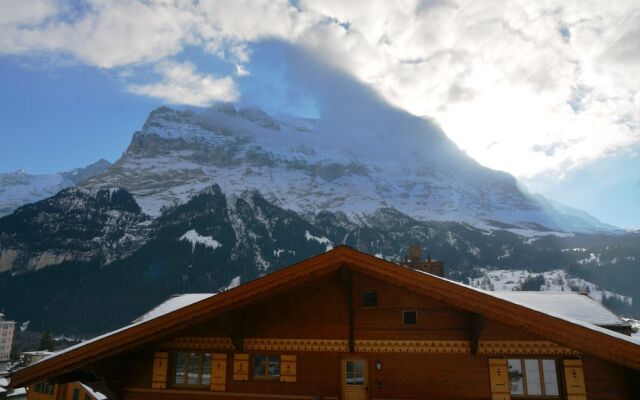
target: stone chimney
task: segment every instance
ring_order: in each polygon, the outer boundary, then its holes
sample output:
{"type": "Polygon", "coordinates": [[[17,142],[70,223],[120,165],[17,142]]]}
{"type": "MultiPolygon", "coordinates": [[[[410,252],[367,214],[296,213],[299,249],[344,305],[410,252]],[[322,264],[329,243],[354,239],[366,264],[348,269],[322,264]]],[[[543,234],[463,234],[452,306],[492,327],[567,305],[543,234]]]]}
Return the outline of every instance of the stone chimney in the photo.
{"type": "Polygon", "coordinates": [[[422,262],[422,253],[420,245],[416,243],[409,245],[407,257],[405,257],[405,261],[403,264],[409,267],[432,274],[437,276],[444,277],[444,266],[442,261],[432,260],[430,254],[427,255],[427,260],[422,262]]]}

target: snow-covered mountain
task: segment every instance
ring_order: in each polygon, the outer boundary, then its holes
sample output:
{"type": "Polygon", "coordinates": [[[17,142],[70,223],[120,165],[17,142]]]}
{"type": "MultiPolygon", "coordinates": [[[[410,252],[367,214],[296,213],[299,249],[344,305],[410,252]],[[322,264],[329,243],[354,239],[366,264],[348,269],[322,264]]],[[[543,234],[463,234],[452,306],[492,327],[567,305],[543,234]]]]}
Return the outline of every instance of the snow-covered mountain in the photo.
{"type": "Polygon", "coordinates": [[[32,203],[54,195],[64,188],[76,185],[86,179],[95,175],[100,174],[107,170],[112,164],[106,160],[102,159],[90,165],[83,168],[77,168],[70,171],[52,174],[42,174],[36,175],[27,173],[23,170],[19,170],[11,173],[0,173],[0,216],[9,214],[19,207],[23,205],[32,203]]]}
{"type": "Polygon", "coordinates": [[[481,166],[461,151],[430,121],[387,106],[374,104],[369,112],[376,118],[325,117],[318,119],[276,119],[255,108],[236,109],[232,104],[220,104],[208,109],[183,111],[162,107],[151,113],[141,131],[135,133],[126,153],[104,174],[91,178],[82,185],[88,189],[122,187],[131,192],[145,213],[158,217],[163,207],[183,203],[204,187],[217,183],[225,193],[237,194],[248,189],[258,189],[270,202],[305,215],[314,215],[323,210],[344,212],[351,220],[357,221],[382,208],[393,208],[420,220],[455,221],[469,223],[475,226],[546,231],[585,231],[611,228],[586,214],[567,213],[522,191],[513,176],[481,166]]]}

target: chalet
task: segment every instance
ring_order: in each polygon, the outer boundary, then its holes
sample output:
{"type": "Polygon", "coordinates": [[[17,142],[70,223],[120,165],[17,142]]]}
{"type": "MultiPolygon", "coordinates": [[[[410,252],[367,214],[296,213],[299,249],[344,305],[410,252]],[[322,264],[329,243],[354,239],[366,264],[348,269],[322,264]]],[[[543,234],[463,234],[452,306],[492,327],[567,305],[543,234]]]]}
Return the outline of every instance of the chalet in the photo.
{"type": "MultiPolygon", "coordinates": [[[[574,318],[571,307],[555,309],[557,301],[590,301],[584,297],[549,298],[538,306],[531,305],[532,298],[502,296],[470,287],[420,270],[380,259],[343,246],[218,294],[193,294],[174,297],[126,327],[72,347],[12,374],[12,386],[81,381],[113,399],[141,400],[152,399],[358,399],[569,399],[639,399],[640,344],[624,333],[625,324],[594,302],[581,320],[574,318]]],[[[442,269],[435,264],[424,264],[434,273],[442,269]]]]}

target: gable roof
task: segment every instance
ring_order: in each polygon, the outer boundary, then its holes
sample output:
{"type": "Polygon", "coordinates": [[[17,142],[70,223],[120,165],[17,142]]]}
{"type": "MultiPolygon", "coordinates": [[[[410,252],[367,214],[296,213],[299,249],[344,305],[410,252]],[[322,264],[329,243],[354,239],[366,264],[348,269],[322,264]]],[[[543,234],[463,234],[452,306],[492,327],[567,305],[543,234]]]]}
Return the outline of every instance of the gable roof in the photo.
{"type": "Polygon", "coordinates": [[[14,373],[10,384],[14,387],[26,385],[76,370],[89,364],[133,349],[149,343],[157,343],[190,325],[198,323],[220,314],[277,294],[301,284],[336,271],[342,267],[380,279],[417,293],[423,294],[464,310],[481,314],[516,329],[523,330],[561,345],[640,371],[640,344],[629,337],[588,323],[501,298],[492,293],[371,256],[346,246],[339,246],[334,249],[211,297],[206,295],[185,307],[139,319],[133,324],[69,348],[14,373]]]}

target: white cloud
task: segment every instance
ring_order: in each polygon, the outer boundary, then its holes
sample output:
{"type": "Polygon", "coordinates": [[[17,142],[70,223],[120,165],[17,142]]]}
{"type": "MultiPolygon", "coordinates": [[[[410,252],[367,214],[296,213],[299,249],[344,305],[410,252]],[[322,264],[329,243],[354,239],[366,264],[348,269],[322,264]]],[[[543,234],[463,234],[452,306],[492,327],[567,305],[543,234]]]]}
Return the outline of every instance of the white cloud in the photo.
{"type": "Polygon", "coordinates": [[[158,98],[169,103],[197,106],[206,106],[216,101],[237,101],[239,94],[231,77],[215,78],[209,75],[202,75],[197,73],[193,64],[166,61],[159,64],[156,69],[163,78],[162,82],[144,85],[132,85],[128,88],[132,93],[158,98]]]}
{"type": "Polygon", "coordinates": [[[459,146],[483,164],[525,177],[548,171],[569,169],[640,142],[640,76],[637,72],[640,65],[640,6],[636,0],[605,2],[594,0],[562,0],[541,2],[450,0],[435,1],[405,0],[400,1],[374,0],[364,2],[335,0],[301,1],[295,6],[285,0],[227,0],[205,1],[152,0],[91,1],[88,11],[69,17],[70,9],[45,0],[11,1],[11,12],[0,15],[0,53],[23,53],[47,51],[70,54],[79,61],[103,68],[156,62],[164,81],[130,88],[136,92],[176,103],[203,104],[216,98],[238,96],[231,78],[217,79],[196,74],[194,67],[166,61],[189,45],[201,46],[207,52],[237,65],[236,76],[243,76],[251,57],[251,46],[259,40],[276,38],[302,46],[375,88],[385,99],[416,114],[434,117],[459,146]],[[183,81],[172,78],[180,73],[190,78],[183,81]],[[37,11],[32,14],[24,11],[27,3],[37,11]],[[192,93],[206,87],[209,94],[192,93]]]}

